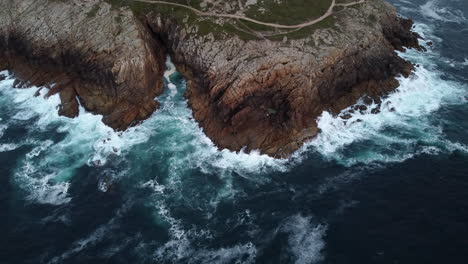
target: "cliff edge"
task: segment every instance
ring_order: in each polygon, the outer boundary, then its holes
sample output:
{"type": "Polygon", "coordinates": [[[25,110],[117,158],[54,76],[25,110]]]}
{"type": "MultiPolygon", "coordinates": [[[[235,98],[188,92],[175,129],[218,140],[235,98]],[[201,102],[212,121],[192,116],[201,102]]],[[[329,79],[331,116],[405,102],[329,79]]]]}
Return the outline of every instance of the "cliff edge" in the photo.
{"type": "Polygon", "coordinates": [[[62,100],[61,114],[72,117],[78,115],[78,103],[87,110],[104,115],[103,121],[111,127],[122,130],[148,117],[157,107],[156,96],[162,93],[162,75],[166,56],[170,55],[179,70],[187,79],[187,97],[194,116],[205,132],[219,147],[233,150],[258,149],[271,156],[286,157],[318,133],[316,118],[325,110],[336,113],[353,104],[360,98],[375,100],[399,86],[395,76],[401,75],[409,77],[414,65],[400,58],[395,51],[408,47],[422,49],[418,43],[418,34],[411,32],[412,22],[397,16],[396,10],[383,0],[352,1],[322,0],[310,3],[300,0],[288,1],[258,0],[224,1],[208,0],[186,1],[113,1],[7,0],[0,3],[0,68],[10,69],[23,83],[18,82],[17,86],[32,84],[40,86],[49,85],[49,93],[59,93],[62,100]]]}
{"type": "Polygon", "coordinates": [[[117,10],[103,1],[19,0],[6,0],[0,2],[0,69],[7,69],[13,72],[22,83],[17,82],[15,86],[19,87],[27,85],[46,86],[50,88],[48,95],[59,93],[62,103],[59,114],[70,117],[77,117],[79,103],[87,110],[104,116],[103,122],[116,129],[122,130],[150,116],[158,106],[154,98],[163,92],[162,76],[164,69],[165,52],[161,43],[154,39],[142,23],[140,23],[130,10],[117,10]]]}

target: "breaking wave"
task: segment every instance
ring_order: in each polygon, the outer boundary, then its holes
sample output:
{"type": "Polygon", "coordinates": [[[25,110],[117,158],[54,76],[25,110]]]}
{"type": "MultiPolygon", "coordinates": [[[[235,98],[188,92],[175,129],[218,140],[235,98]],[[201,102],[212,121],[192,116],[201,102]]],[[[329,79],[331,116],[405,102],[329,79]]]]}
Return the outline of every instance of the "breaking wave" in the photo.
{"type": "MultiPolygon", "coordinates": [[[[344,165],[349,166],[361,163],[368,164],[374,162],[400,162],[421,154],[436,154],[458,150],[468,153],[468,147],[460,143],[447,140],[440,126],[432,122],[431,115],[444,106],[449,105],[463,104],[466,100],[466,91],[462,84],[454,81],[446,80],[435,61],[441,56],[428,47],[429,51],[424,53],[413,50],[409,50],[399,55],[417,64],[416,72],[409,78],[399,77],[400,85],[398,89],[383,99],[380,104],[375,103],[365,104],[363,100],[334,116],[328,112],[324,112],[318,119],[318,125],[322,132],[316,138],[306,145],[306,149],[313,148],[327,158],[335,160],[344,165]]],[[[431,39],[430,30],[427,26],[420,24],[414,28],[429,40],[441,41],[437,38],[431,39]]]]}
{"type": "MultiPolygon", "coordinates": [[[[79,168],[84,166],[93,167],[105,167],[109,159],[119,159],[134,154],[134,146],[145,147],[148,155],[140,157],[146,162],[151,163],[153,159],[168,161],[166,166],[173,181],[177,181],[177,177],[192,170],[197,169],[205,173],[218,173],[228,181],[232,173],[248,177],[253,174],[271,171],[286,171],[286,161],[273,159],[256,151],[249,153],[220,150],[207,138],[194,120],[183,96],[185,84],[181,76],[175,72],[175,68],[168,59],[168,70],[165,74],[167,90],[158,100],[162,103],[162,107],[143,123],[124,132],[116,132],[101,122],[102,116],[90,114],[81,107],[79,117],[72,119],[59,116],[56,110],[60,103],[59,95],[54,95],[44,100],[46,91],[37,87],[22,89],[12,89],[14,78],[10,76],[0,83],[1,98],[6,110],[6,116],[0,120],[0,152],[12,151],[24,145],[31,150],[21,158],[14,175],[14,179],[27,194],[28,199],[41,203],[58,204],[69,202],[70,198],[67,194],[70,180],[79,168]],[[22,126],[28,122],[26,134],[21,142],[8,142],[3,135],[8,132],[9,128],[22,126]],[[151,141],[154,146],[142,145],[151,141]]],[[[106,186],[101,186],[104,191],[106,186]]],[[[7,75],[6,71],[1,74],[7,75]]]]}
{"type": "MultiPolygon", "coordinates": [[[[431,124],[430,115],[446,104],[457,104],[466,100],[461,84],[444,79],[435,62],[440,56],[429,48],[429,52],[423,54],[412,49],[399,55],[419,65],[411,78],[400,78],[400,87],[382,101],[381,105],[373,104],[365,105],[364,110],[355,109],[365,104],[361,101],[335,116],[325,111],[317,120],[321,132],[317,138],[308,143],[289,160],[274,159],[255,151],[249,153],[218,150],[194,120],[184,98],[185,82],[168,58],[165,76],[166,92],[158,98],[162,107],[143,123],[124,132],[115,132],[101,122],[102,117],[88,113],[81,108],[79,118],[71,119],[58,116],[56,109],[60,103],[58,95],[53,95],[44,101],[45,89],[40,90],[39,96],[33,96],[39,88],[11,89],[13,82],[12,76],[0,83],[3,103],[7,106],[7,116],[0,120],[0,152],[12,151],[25,146],[31,150],[21,158],[14,177],[30,199],[42,203],[59,204],[69,202],[68,191],[69,181],[81,166],[105,167],[109,159],[124,159],[141,152],[139,159],[147,164],[160,161],[169,175],[168,179],[173,183],[179,182],[182,176],[196,170],[209,174],[217,174],[224,183],[214,200],[230,197],[235,193],[231,175],[238,175],[253,181],[268,181],[267,177],[258,176],[273,171],[287,171],[304,159],[304,153],[313,149],[327,159],[334,159],[347,166],[359,163],[384,162],[399,162],[420,154],[433,154],[456,150],[467,151],[467,146],[446,140],[439,126],[431,124]],[[5,138],[10,126],[19,126],[29,121],[25,142],[10,142],[5,138]],[[50,129],[59,136],[52,140],[45,136],[50,129]],[[373,114],[377,108],[381,111],[377,114],[373,114]]],[[[438,42],[442,40],[432,36],[429,27],[419,24],[416,28],[424,38],[438,42]]],[[[99,187],[105,191],[105,184],[99,187]]]]}
{"type": "Polygon", "coordinates": [[[25,192],[28,199],[41,203],[58,204],[69,202],[70,198],[67,194],[69,186],[69,181],[73,176],[77,169],[98,159],[102,159],[104,163],[107,156],[114,154],[119,154],[115,148],[109,149],[100,142],[116,137],[116,133],[102,124],[100,116],[93,115],[80,108],[80,117],[75,119],[60,117],[56,110],[60,102],[58,95],[51,96],[45,100],[46,90],[42,89],[36,94],[39,88],[35,87],[24,89],[11,89],[14,79],[10,77],[0,83],[0,90],[3,110],[9,115],[2,120],[2,125],[6,127],[2,141],[11,141],[2,144],[2,151],[11,151],[23,146],[29,151],[20,158],[12,179],[25,192]],[[21,135],[24,139],[14,142],[16,135],[15,131],[21,128],[25,130],[21,135]]]}
{"type": "MultiPolygon", "coordinates": [[[[86,166],[99,168],[107,166],[109,160],[137,159],[146,164],[157,163],[169,174],[165,179],[148,178],[144,181],[158,180],[163,182],[162,186],[169,184],[170,188],[180,188],[181,178],[197,170],[207,174],[216,174],[223,183],[210,203],[215,206],[220,200],[233,197],[236,193],[232,176],[237,175],[256,182],[269,181],[268,177],[261,177],[273,171],[285,172],[300,163],[311,150],[319,152],[325,159],[335,160],[346,166],[362,163],[383,162],[399,162],[421,154],[434,154],[458,150],[466,152],[468,148],[460,143],[447,140],[438,125],[431,122],[430,116],[444,105],[464,103],[467,95],[459,83],[444,79],[436,63],[442,57],[429,47],[426,53],[410,50],[399,55],[419,65],[411,78],[399,78],[400,86],[395,92],[383,99],[380,105],[374,103],[366,105],[362,101],[344,110],[337,117],[325,111],[317,120],[321,133],[287,160],[274,159],[255,151],[248,153],[218,149],[193,119],[192,114],[183,95],[186,83],[168,57],[166,71],[164,75],[167,88],[164,94],[157,98],[161,103],[161,108],[143,123],[124,132],[115,132],[101,122],[102,117],[87,112],[81,107],[79,118],[71,119],[58,116],[56,109],[61,102],[57,94],[44,100],[45,89],[40,90],[36,97],[37,87],[25,89],[10,89],[14,82],[12,75],[0,83],[1,100],[7,116],[0,117],[0,152],[14,151],[25,147],[30,150],[21,158],[13,178],[27,194],[28,199],[42,203],[59,204],[68,202],[72,199],[68,196],[69,181],[80,167],[86,166]],[[16,142],[8,139],[9,129],[28,123],[24,141],[16,142]],[[51,138],[48,131],[54,131],[51,138]],[[377,109],[381,112],[374,114],[377,109]]],[[[429,26],[420,23],[415,28],[425,39],[438,43],[443,41],[433,35],[429,26]]],[[[129,172],[124,169],[117,173],[111,171],[112,177],[124,177],[129,172]]],[[[107,191],[107,182],[101,182],[98,188],[107,191]]],[[[425,7],[435,5],[435,1],[429,1],[425,7]]]]}
{"type": "MultiPolygon", "coordinates": [[[[83,224],[66,210],[78,208],[86,212],[96,213],[98,221],[77,232],[66,248],[44,250],[42,257],[51,263],[75,262],[85,255],[94,254],[104,258],[128,256],[150,263],[261,263],[271,248],[282,263],[312,264],[324,261],[328,226],[332,227],[327,210],[315,210],[323,203],[333,209],[335,202],[339,204],[337,211],[353,206],[354,200],[348,201],[346,193],[333,198],[335,190],[385,167],[387,163],[398,163],[417,156],[468,152],[467,146],[447,136],[446,126],[458,128],[442,113],[445,108],[467,103],[467,88],[443,72],[444,67],[467,69],[467,55],[445,58],[430,46],[425,54],[411,49],[399,55],[419,65],[411,78],[399,78],[400,87],[377,104],[362,100],[337,115],[324,112],[317,121],[322,132],[287,160],[274,159],[255,151],[248,153],[217,149],[195,121],[184,97],[185,82],[168,58],[164,79],[167,90],[157,98],[162,107],[143,123],[124,132],[116,132],[102,123],[101,116],[88,113],[81,107],[79,118],[71,119],[58,116],[56,107],[61,103],[57,94],[45,99],[46,90],[37,88],[13,89],[14,76],[0,82],[0,154],[15,162],[10,176],[13,188],[31,203],[66,206],[37,206],[54,211],[40,220],[41,225],[73,227],[83,224]],[[96,177],[101,197],[117,195],[127,202],[121,207],[109,207],[113,214],[103,216],[89,208],[77,207],[73,201],[79,199],[74,190],[84,187],[74,184],[82,174],[96,177]],[[144,234],[153,232],[146,221],[153,225],[158,234],[144,234]],[[118,182],[118,191],[112,192],[113,181],[118,182]],[[276,195],[282,204],[276,205],[276,195]],[[143,224],[141,230],[133,226],[143,224]]],[[[402,0],[403,5],[433,21],[461,24],[466,20],[461,13],[443,6],[441,1],[430,1],[423,5],[402,0]]],[[[425,39],[440,47],[443,40],[434,36],[431,25],[417,24],[416,29],[425,39]]]]}

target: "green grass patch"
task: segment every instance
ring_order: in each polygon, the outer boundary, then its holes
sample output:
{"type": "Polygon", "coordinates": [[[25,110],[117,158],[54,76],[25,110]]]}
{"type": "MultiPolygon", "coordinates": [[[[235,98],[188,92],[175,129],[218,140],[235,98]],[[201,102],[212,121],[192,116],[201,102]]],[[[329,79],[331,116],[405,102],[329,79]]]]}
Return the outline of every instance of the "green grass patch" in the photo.
{"type": "Polygon", "coordinates": [[[279,2],[275,0],[258,0],[257,4],[252,6],[246,11],[246,15],[250,18],[258,20],[263,22],[283,24],[284,25],[295,25],[310,21],[323,15],[329,8],[333,0],[288,0],[279,2]]]}
{"type": "MultiPolygon", "coordinates": [[[[259,39],[255,32],[262,33],[266,35],[270,35],[276,31],[274,28],[246,21],[237,21],[233,19],[225,19],[223,24],[217,23],[218,19],[210,17],[200,17],[195,13],[187,8],[174,6],[165,4],[154,4],[141,2],[130,0],[104,0],[111,4],[114,9],[118,9],[125,6],[131,9],[136,16],[144,16],[150,13],[158,14],[164,19],[170,19],[181,25],[192,26],[197,26],[198,30],[196,34],[201,36],[212,34],[217,39],[223,39],[231,37],[234,35],[244,40],[250,40],[259,39]]],[[[247,17],[268,23],[275,23],[287,25],[294,25],[310,21],[321,16],[327,11],[333,0],[294,0],[282,1],[279,3],[275,0],[258,0],[257,4],[250,7],[246,12],[247,17]]],[[[281,41],[285,36],[289,39],[300,39],[310,36],[316,29],[333,27],[335,22],[335,18],[331,16],[313,25],[297,30],[292,30],[288,32],[267,38],[276,41],[281,41]]],[[[201,0],[173,0],[169,2],[189,5],[194,8],[199,8],[201,0]]]]}

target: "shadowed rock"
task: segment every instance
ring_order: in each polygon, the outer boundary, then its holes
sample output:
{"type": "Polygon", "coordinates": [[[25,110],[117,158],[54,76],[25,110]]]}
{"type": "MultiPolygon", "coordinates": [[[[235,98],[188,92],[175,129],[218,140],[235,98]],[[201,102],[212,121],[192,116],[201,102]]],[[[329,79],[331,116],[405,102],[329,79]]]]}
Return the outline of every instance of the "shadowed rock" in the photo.
{"type": "Polygon", "coordinates": [[[374,100],[398,87],[397,75],[408,77],[414,66],[396,55],[395,51],[410,47],[422,49],[418,43],[418,35],[411,31],[412,21],[398,17],[394,8],[382,0],[369,1],[354,8],[342,8],[329,19],[327,26],[314,26],[289,32],[258,31],[248,37],[227,27],[232,20],[220,18],[200,18],[188,22],[194,14],[176,12],[170,9],[148,8],[133,14],[128,8],[115,9],[101,1],[77,2],[13,0],[0,3],[0,45],[1,67],[13,70],[17,77],[34,85],[52,84],[49,94],[59,93],[62,103],[58,113],[71,117],[77,116],[79,103],[89,111],[104,115],[103,121],[115,129],[124,129],[151,115],[157,107],[154,97],[162,93],[162,75],[166,53],[171,56],[178,69],[187,79],[187,97],[194,116],[205,132],[219,147],[238,151],[245,146],[247,150],[258,149],[271,156],[286,157],[318,133],[316,118],[324,111],[338,112],[365,96],[374,100]],[[96,12],[91,18],[89,12],[96,12]]]}
{"type": "Polygon", "coordinates": [[[150,116],[158,105],[153,98],[162,93],[163,87],[161,79],[165,56],[160,43],[149,34],[145,26],[137,20],[130,10],[113,10],[110,5],[101,1],[63,1],[31,0],[11,1],[0,2],[0,68],[11,69],[19,80],[28,80],[28,85],[42,86],[48,84],[54,84],[48,95],[59,93],[62,103],[60,114],[71,117],[78,115],[78,101],[89,111],[103,115],[103,121],[113,128],[123,130],[129,126],[150,116]],[[88,14],[94,10],[98,10],[93,17],[88,14]]]}

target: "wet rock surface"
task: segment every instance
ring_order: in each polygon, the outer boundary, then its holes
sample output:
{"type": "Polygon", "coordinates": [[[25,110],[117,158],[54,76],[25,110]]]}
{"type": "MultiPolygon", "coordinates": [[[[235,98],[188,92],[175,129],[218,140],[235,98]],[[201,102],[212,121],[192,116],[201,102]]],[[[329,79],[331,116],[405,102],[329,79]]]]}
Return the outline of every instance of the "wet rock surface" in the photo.
{"type": "MultiPolygon", "coordinates": [[[[412,21],[398,17],[394,8],[382,0],[370,1],[356,8],[347,8],[334,15],[332,25],[312,30],[298,38],[283,37],[279,40],[267,37],[247,39],[231,34],[200,33],[200,25],[195,23],[182,23],[178,17],[155,10],[136,15],[124,8],[116,10],[102,1],[77,2],[27,1],[7,1],[0,4],[0,44],[1,68],[11,69],[19,78],[33,85],[51,85],[49,94],[59,93],[62,103],[60,114],[71,117],[77,116],[79,103],[89,111],[104,115],[103,121],[115,129],[124,129],[150,116],[157,107],[154,97],[162,92],[162,75],[165,56],[169,53],[179,70],[187,79],[187,97],[194,116],[205,132],[219,147],[234,150],[249,150],[258,149],[271,156],[286,157],[318,133],[316,118],[324,111],[337,112],[353,104],[363,96],[374,100],[398,87],[397,75],[409,77],[414,65],[398,57],[395,51],[409,47],[422,49],[418,43],[418,35],[411,31],[412,21]],[[88,15],[96,6],[100,7],[93,18],[88,15]]],[[[227,23],[222,19],[217,19],[215,23],[227,23]]]]}
{"type": "Polygon", "coordinates": [[[283,38],[283,42],[266,39],[245,41],[234,37],[218,38],[214,35],[196,36],[197,29],[187,26],[181,26],[156,14],[145,16],[155,34],[163,35],[163,41],[173,55],[173,59],[188,80],[189,89],[186,95],[193,110],[194,116],[209,137],[221,147],[236,150],[246,147],[246,150],[260,149],[264,153],[278,157],[286,157],[299,148],[305,140],[313,138],[319,131],[315,119],[324,111],[337,112],[355,103],[359,98],[366,96],[375,100],[396,88],[399,84],[395,77],[401,75],[409,77],[414,65],[398,57],[394,50],[401,50],[405,47],[420,48],[417,34],[411,31],[412,21],[398,17],[394,8],[383,1],[370,1],[359,8],[350,8],[342,11],[332,26],[315,30],[310,34],[298,39],[283,38]]]}
{"type": "Polygon", "coordinates": [[[101,1],[68,1],[27,0],[23,1],[1,1],[0,6],[0,68],[11,70],[18,79],[26,81],[27,85],[50,86],[49,95],[59,93],[62,103],[59,114],[70,117],[77,116],[79,102],[87,110],[104,116],[103,121],[113,128],[122,130],[150,116],[158,105],[153,99],[163,91],[162,76],[165,56],[160,44],[148,34],[146,27],[137,20],[130,10],[113,10],[110,5],[101,1]]]}

